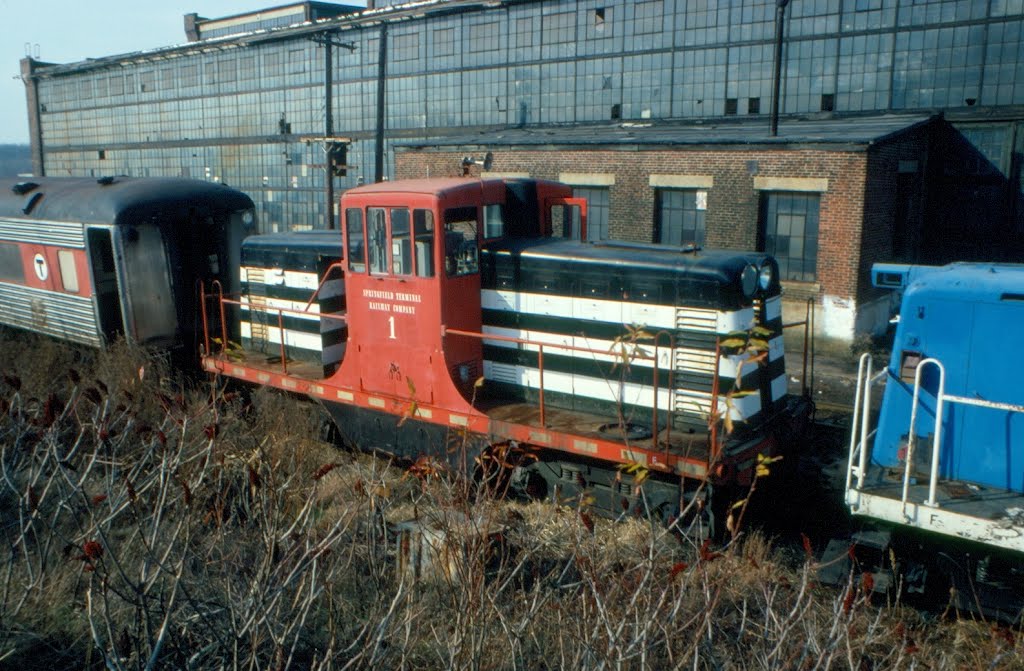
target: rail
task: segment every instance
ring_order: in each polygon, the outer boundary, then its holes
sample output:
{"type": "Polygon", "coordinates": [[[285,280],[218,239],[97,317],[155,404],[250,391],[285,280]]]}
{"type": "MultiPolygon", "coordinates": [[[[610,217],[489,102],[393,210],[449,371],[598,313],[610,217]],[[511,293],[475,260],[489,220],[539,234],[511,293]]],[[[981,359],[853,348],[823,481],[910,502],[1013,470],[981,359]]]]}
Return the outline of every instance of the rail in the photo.
{"type": "Polygon", "coordinates": [[[802,390],[804,397],[811,398],[814,385],[814,356],[815,352],[814,343],[815,315],[814,309],[815,299],[808,297],[805,307],[805,320],[796,322],[786,323],[782,325],[783,330],[803,326],[804,328],[801,383],[802,390]],[[810,370],[810,374],[808,378],[808,370],[810,370]]]}
{"type": "Polygon", "coordinates": [[[923,503],[932,508],[940,507],[936,498],[940,462],[942,430],[945,403],[959,404],[992,409],[1005,410],[1016,413],[1024,413],[1024,405],[1013,404],[949,394],[945,394],[945,383],[946,375],[944,366],[938,359],[926,358],[916,367],[906,460],[903,482],[902,495],[903,512],[905,516],[914,455],[917,439],[915,429],[919,407],[922,372],[928,365],[936,367],[939,375],[935,397],[934,428],[932,436],[932,449],[929,476],[928,499],[923,503]]]}
{"type": "MultiPolygon", "coordinates": [[[[574,345],[550,343],[497,334],[463,330],[450,328],[442,324],[441,329],[442,338],[451,335],[467,337],[483,340],[492,340],[538,347],[538,400],[541,426],[546,427],[546,408],[544,390],[544,347],[575,352],[605,355],[615,354],[607,350],[579,347],[574,345]]],[[[673,335],[665,331],[660,331],[654,337],[654,355],[648,355],[640,351],[632,352],[629,357],[641,360],[649,360],[653,362],[652,385],[653,389],[652,428],[656,443],[658,439],[658,430],[659,362],[660,337],[664,334],[669,340],[668,345],[670,357],[675,348],[673,335]]],[[[666,446],[670,444],[673,413],[671,401],[666,411],[668,418],[666,425],[666,446]]],[[[674,370],[669,366],[669,388],[671,392],[674,370]]],[[[715,378],[716,384],[718,376],[716,368],[715,378]]]]}
{"type": "Polygon", "coordinates": [[[869,457],[868,444],[875,434],[875,429],[868,431],[871,412],[872,390],[875,384],[886,376],[887,370],[883,368],[877,374],[873,372],[873,358],[870,353],[863,353],[858,361],[858,372],[851,426],[845,487],[845,493],[850,491],[854,476],[858,477],[856,487],[858,491],[863,488],[867,470],[867,462],[869,457]]]}
{"type": "MultiPolygon", "coordinates": [[[[214,294],[207,295],[205,285],[200,286],[205,354],[212,355],[207,309],[208,300],[215,298],[219,309],[221,332],[221,355],[227,357],[229,338],[224,305],[233,305],[246,308],[252,313],[276,313],[279,336],[280,360],[283,374],[288,374],[287,360],[287,342],[283,319],[285,314],[292,314],[306,316],[311,314],[309,310],[329,277],[333,268],[343,269],[339,262],[329,266],[317,288],[302,310],[277,307],[262,307],[252,303],[225,297],[222,285],[219,280],[214,280],[211,285],[214,294]]],[[[341,322],[347,322],[346,315],[313,313],[321,320],[326,319],[341,322]]]]}

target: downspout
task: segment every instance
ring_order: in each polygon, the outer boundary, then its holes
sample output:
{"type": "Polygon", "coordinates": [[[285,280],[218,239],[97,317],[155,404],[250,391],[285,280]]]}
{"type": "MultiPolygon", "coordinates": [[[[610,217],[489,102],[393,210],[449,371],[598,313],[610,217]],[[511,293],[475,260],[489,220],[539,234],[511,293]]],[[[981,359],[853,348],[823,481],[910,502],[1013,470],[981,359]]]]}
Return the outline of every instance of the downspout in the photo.
{"type": "Polygon", "coordinates": [[[34,74],[35,67],[42,64],[29,57],[20,60],[21,79],[25,87],[29,127],[30,151],[33,175],[41,177],[45,175],[45,167],[43,157],[43,141],[41,129],[41,111],[38,93],[38,81],[34,74]]]}
{"type": "MultiPolygon", "coordinates": [[[[324,82],[325,96],[325,138],[332,138],[334,133],[333,124],[333,48],[331,38],[328,33],[323,41],[325,60],[324,82]]],[[[333,144],[328,141],[325,154],[325,183],[327,211],[327,229],[332,231],[336,228],[335,224],[334,203],[335,198],[333,181],[334,177],[334,159],[333,144]]]]}
{"type": "Polygon", "coordinates": [[[378,66],[377,97],[376,138],[375,175],[375,182],[382,182],[384,178],[385,113],[385,99],[387,64],[387,24],[382,22],[379,43],[378,66]]]}
{"type": "Polygon", "coordinates": [[[790,0],[776,0],[776,10],[773,74],[773,90],[770,120],[770,133],[774,138],[778,133],[778,128],[780,101],[781,79],[781,68],[785,10],[790,0]]]}

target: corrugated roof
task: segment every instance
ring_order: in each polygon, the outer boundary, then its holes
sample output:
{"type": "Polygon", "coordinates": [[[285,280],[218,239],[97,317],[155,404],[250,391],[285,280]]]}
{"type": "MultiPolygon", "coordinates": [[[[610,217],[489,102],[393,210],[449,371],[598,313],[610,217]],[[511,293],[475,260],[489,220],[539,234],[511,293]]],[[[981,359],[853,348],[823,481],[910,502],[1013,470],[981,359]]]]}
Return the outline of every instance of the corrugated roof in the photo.
{"type": "Polygon", "coordinates": [[[880,115],[882,116],[809,119],[781,119],[777,136],[771,136],[768,118],[733,121],[678,122],[666,121],[633,121],[610,124],[589,124],[512,128],[499,131],[487,130],[476,133],[396,143],[398,147],[413,148],[444,147],[540,147],[589,146],[633,148],[638,146],[705,145],[841,145],[865,148],[930,122],[937,117],[928,115],[880,115]]]}

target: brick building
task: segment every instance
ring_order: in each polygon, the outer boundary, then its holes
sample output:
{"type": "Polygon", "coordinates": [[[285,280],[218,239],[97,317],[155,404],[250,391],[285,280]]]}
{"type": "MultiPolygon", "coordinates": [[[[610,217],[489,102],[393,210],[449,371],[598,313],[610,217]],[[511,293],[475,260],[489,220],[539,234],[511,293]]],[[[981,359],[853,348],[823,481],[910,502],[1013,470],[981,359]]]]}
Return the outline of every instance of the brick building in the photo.
{"type": "Polygon", "coordinates": [[[398,146],[396,156],[396,178],[461,175],[468,168],[473,174],[534,177],[568,182],[590,203],[588,237],[593,240],[609,239],[771,251],[779,260],[790,321],[803,318],[807,299],[815,302],[818,333],[841,340],[884,328],[889,315],[890,295],[871,288],[870,266],[877,261],[914,260],[929,243],[924,214],[929,197],[924,172],[942,120],[936,118],[890,116],[855,120],[793,121],[781,124],[775,137],[766,126],[734,125],[705,126],[640,124],[581,130],[511,130],[483,138],[466,137],[398,146]],[[481,171],[483,153],[491,152],[490,171],[481,171]]]}

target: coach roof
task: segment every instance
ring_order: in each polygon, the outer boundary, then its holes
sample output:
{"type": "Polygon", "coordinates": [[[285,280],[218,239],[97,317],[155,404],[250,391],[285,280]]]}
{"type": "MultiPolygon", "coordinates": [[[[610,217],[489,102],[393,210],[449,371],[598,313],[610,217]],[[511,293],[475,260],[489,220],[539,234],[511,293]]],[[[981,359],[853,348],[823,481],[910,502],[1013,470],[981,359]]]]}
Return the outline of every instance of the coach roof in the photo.
{"type": "Polygon", "coordinates": [[[254,208],[251,199],[241,192],[220,184],[184,178],[147,178],[113,177],[100,179],[84,178],[27,178],[19,182],[9,182],[6,188],[0,190],[0,217],[120,225],[156,218],[165,218],[173,212],[222,213],[254,208]]]}

